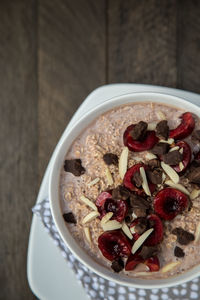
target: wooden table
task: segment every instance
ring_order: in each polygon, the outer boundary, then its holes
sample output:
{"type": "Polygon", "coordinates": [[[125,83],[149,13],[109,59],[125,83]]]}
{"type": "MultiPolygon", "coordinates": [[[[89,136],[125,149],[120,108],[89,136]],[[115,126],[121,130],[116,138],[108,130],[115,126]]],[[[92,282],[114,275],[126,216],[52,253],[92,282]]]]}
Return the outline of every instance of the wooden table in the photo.
{"type": "Polygon", "coordinates": [[[1,194],[0,201],[0,299],[22,300],[35,299],[28,286],[26,275],[26,260],[28,240],[32,214],[30,209],[34,204],[42,177],[51,154],[62,132],[75,111],[89,92],[101,85],[116,82],[128,82],[147,83],[175,87],[196,92],[200,92],[200,1],[190,0],[156,0],[52,0],[21,0],[17,1],[1,0],[0,5],[0,116],[1,123],[0,138],[0,188],[1,194]]]}

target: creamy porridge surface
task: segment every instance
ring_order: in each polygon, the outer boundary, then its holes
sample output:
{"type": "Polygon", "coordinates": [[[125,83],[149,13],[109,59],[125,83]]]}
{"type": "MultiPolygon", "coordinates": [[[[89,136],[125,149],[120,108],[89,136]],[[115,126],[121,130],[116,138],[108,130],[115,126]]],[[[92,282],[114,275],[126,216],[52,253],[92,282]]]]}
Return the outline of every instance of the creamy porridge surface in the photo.
{"type": "MultiPolygon", "coordinates": [[[[61,169],[60,186],[60,196],[62,212],[73,212],[77,222],[76,225],[72,224],[65,224],[84,251],[90,255],[100,264],[110,268],[110,261],[104,258],[98,247],[98,238],[103,232],[99,218],[96,218],[83,226],[82,219],[93,210],[87,206],[79,199],[83,195],[95,203],[98,196],[102,191],[115,188],[122,183],[117,165],[106,166],[102,156],[107,153],[114,153],[119,157],[124,147],[123,140],[123,133],[130,124],[135,124],[142,120],[148,123],[158,123],[163,117],[163,113],[166,117],[170,129],[175,128],[180,124],[180,116],[185,111],[172,107],[149,102],[147,103],[135,103],[117,107],[100,116],[87,127],[75,140],[66,155],[65,159],[81,159],[82,165],[85,169],[85,173],[80,176],[76,176],[61,169]],[[91,244],[87,241],[83,227],[88,227],[91,235],[91,244]],[[110,171],[113,179],[113,184],[110,186],[106,174],[107,167],[110,171]],[[96,179],[97,182],[91,186],[90,183],[96,179]]],[[[160,251],[158,255],[161,269],[168,263],[180,261],[180,263],[168,272],[164,273],[160,271],[156,272],[148,272],[148,278],[164,278],[181,273],[191,268],[200,263],[200,242],[194,241],[185,246],[177,244],[177,236],[171,233],[173,228],[180,227],[190,232],[195,235],[197,226],[200,222],[200,197],[196,197],[192,202],[194,203],[190,211],[186,210],[181,214],[177,215],[173,220],[164,222],[164,233],[163,240],[160,245],[160,251]],[[181,258],[175,257],[174,252],[175,246],[179,246],[183,249],[185,256],[181,258]]],[[[138,163],[147,161],[146,156],[149,151],[133,152],[129,151],[128,158],[128,168],[138,163]]],[[[145,275],[136,273],[146,271],[146,266],[140,264],[132,271],[121,271],[130,276],[144,278],[145,275]]],[[[190,193],[194,188],[194,184],[190,184],[184,176],[179,180],[187,189],[190,193]]],[[[198,145],[189,137],[184,139],[196,152],[198,145]]],[[[200,120],[195,116],[195,130],[200,128],[200,120]]]]}

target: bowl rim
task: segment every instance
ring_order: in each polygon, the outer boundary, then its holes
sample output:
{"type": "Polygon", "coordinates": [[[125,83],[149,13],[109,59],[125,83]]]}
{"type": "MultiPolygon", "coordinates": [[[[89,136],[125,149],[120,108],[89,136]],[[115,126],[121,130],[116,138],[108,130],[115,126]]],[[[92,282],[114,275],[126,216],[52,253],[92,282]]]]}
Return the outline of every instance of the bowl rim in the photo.
{"type": "Polygon", "coordinates": [[[81,132],[99,116],[104,113],[117,107],[131,103],[140,103],[144,102],[160,103],[168,106],[172,106],[189,110],[196,114],[200,117],[200,107],[181,98],[163,93],[151,92],[139,92],[135,93],[124,94],[116,97],[113,97],[98,105],[89,110],[79,120],[74,123],[60,143],[58,143],[52,158],[52,166],[50,170],[49,185],[49,198],[51,211],[55,224],[60,235],[65,244],[79,261],[86,267],[105,279],[113,281],[121,285],[139,288],[149,289],[150,288],[161,288],[174,286],[191,280],[199,275],[200,275],[200,265],[196,266],[181,274],[164,279],[140,279],[124,275],[122,276],[113,272],[107,268],[101,265],[91,256],[87,254],[75,240],[71,234],[64,221],[62,216],[59,197],[59,184],[60,172],[64,157],[72,143],[81,132]],[[82,127],[79,124],[87,124],[82,127]],[[79,125],[81,129],[76,130],[79,125]],[[168,99],[170,103],[166,103],[168,99]]]}

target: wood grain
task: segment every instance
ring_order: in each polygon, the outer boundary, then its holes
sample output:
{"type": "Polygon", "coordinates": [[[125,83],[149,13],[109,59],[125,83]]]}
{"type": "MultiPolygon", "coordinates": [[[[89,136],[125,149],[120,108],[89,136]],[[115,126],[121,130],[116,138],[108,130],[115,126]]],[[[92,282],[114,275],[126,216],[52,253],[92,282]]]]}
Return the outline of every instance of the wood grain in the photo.
{"type": "Polygon", "coordinates": [[[74,112],[88,94],[90,92],[97,87],[105,83],[105,2],[89,0],[88,1],[68,0],[51,1],[45,0],[39,2],[39,50],[38,54],[39,62],[39,170],[40,178],[42,177],[46,166],[52,152],[60,136],[74,112]]]}
{"type": "Polygon", "coordinates": [[[26,262],[28,239],[31,220],[31,208],[35,200],[38,188],[37,175],[37,145],[38,141],[37,118],[37,98],[36,39],[36,10],[35,1],[0,1],[0,35],[1,39],[0,48],[0,102],[1,106],[0,113],[1,126],[0,135],[0,165],[1,169],[0,176],[0,199],[1,203],[0,208],[0,277],[0,300],[13,299],[17,300],[26,299],[35,299],[30,290],[27,282],[26,269],[26,262]]]}

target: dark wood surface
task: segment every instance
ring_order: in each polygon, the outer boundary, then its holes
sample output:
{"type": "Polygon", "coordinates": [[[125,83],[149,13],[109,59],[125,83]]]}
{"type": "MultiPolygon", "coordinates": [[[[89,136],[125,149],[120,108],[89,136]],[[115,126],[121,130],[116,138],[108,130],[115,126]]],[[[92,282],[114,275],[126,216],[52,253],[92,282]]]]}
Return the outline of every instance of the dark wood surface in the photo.
{"type": "Polygon", "coordinates": [[[31,221],[31,208],[34,204],[42,177],[52,152],[61,134],[75,111],[90,91],[103,84],[117,82],[131,82],[155,84],[180,88],[196,92],[200,92],[200,2],[196,0],[166,0],[162,1],[150,0],[72,0],[36,0],[22,1],[1,0],[0,5],[0,116],[1,123],[0,140],[0,189],[1,193],[0,202],[0,299],[22,300],[35,299],[28,286],[26,275],[26,260],[28,240],[31,221]]]}

